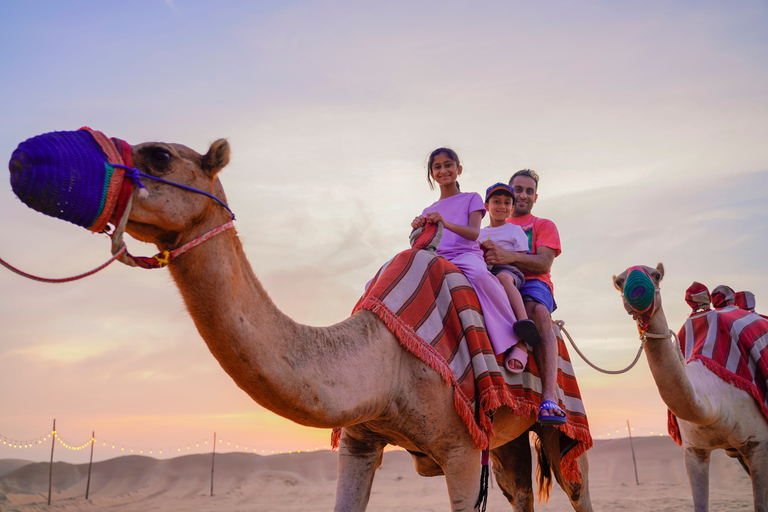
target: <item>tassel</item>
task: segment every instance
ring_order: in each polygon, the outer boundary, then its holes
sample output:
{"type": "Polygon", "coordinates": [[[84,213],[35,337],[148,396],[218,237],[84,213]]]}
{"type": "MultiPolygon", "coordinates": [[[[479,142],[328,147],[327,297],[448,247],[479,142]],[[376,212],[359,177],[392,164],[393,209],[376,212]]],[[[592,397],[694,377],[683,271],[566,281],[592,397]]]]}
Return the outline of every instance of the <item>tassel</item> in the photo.
{"type": "Polygon", "coordinates": [[[482,452],[481,464],[482,462],[481,479],[481,487],[479,496],[474,508],[480,512],[485,512],[486,510],[488,495],[488,488],[490,468],[489,461],[489,450],[485,448],[482,452]]]}

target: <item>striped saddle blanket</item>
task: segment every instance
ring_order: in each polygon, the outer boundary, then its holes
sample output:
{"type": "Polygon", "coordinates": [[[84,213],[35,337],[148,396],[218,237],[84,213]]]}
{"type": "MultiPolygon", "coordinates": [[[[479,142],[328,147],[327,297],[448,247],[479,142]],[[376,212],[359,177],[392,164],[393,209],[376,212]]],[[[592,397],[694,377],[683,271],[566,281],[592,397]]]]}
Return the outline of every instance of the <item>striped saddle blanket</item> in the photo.
{"type": "MultiPolygon", "coordinates": [[[[687,363],[698,360],[723,380],[747,392],[756,400],[764,415],[768,419],[768,330],[768,319],[758,314],[730,306],[721,309],[709,310],[702,313],[692,315],[684,324],[678,334],[680,348],[687,363]]],[[[668,410],[668,429],[671,437],[680,445],[681,440],[676,417],[668,410]]]]}
{"type": "MultiPolygon", "coordinates": [[[[454,404],[479,449],[487,448],[494,429],[487,413],[501,406],[507,406],[521,416],[536,416],[541,400],[541,383],[534,359],[530,356],[524,373],[512,374],[504,368],[502,355],[495,356],[485,329],[481,309],[476,295],[463,273],[449,261],[428,250],[409,249],[400,253],[382,267],[368,286],[352,313],[362,309],[371,311],[383,321],[404,347],[440,374],[446,383],[454,386],[454,404]]],[[[559,359],[558,384],[559,405],[567,411],[568,422],[559,428],[561,432],[575,441],[575,447],[564,456],[560,467],[569,481],[580,482],[576,458],[593,446],[584,407],[566,346],[558,335],[559,359]]]]}

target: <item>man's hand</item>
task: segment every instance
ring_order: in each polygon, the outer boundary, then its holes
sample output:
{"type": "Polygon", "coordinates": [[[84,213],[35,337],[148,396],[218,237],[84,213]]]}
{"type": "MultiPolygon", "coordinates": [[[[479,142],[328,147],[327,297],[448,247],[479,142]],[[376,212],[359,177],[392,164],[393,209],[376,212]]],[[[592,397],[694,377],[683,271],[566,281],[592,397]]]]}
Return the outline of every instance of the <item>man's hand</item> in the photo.
{"type": "Polygon", "coordinates": [[[484,256],[486,263],[495,265],[502,264],[513,264],[516,260],[517,253],[506,250],[491,240],[486,240],[481,242],[484,249],[484,256]]]}
{"type": "Polygon", "coordinates": [[[555,251],[548,247],[538,247],[538,254],[528,254],[524,252],[515,252],[504,249],[492,241],[488,240],[481,242],[481,244],[485,250],[485,259],[486,263],[495,265],[502,264],[513,264],[521,270],[536,274],[542,274],[549,273],[555,256],[555,251]]]}

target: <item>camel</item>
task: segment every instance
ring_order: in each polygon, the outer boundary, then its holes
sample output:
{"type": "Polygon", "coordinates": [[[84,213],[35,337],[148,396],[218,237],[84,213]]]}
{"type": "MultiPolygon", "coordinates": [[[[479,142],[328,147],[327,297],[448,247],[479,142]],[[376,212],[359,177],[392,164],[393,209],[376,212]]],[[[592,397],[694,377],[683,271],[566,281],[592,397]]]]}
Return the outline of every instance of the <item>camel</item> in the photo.
{"type": "Polygon", "coordinates": [[[653,284],[654,301],[645,315],[641,315],[628,301],[625,285],[632,267],[613,278],[614,286],[623,293],[625,309],[646,329],[644,349],[652,374],[662,399],[673,414],[677,417],[684,453],[684,461],[692,492],[696,512],[708,511],[709,465],[710,453],[716,449],[725,449],[727,454],[739,459],[752,480],[755,511],[768,512],[768,423],[755,399],[748,393],[724,381],[699,361],[685,362],[678,346],[670,340],[672,336],[662,307],[659,285],[664,275],[664,267],[660,262],[655,269],[645,266],[639,266],[653,284]]]}
{"type": "MultiPolygon", "coordinates": [[[[452,512],[475,510],[481,490],[481,453],[455,408],[453,389],[430,367],[405,349],[377,316],[363,309],[338,324],[326,327],[313,327],[299,324],[280,311],[268,295],[251,268],[235,229],[227,229],[173,260],[168,267],[196,327],[214,357],[238,386],[262,407],[299,424],[319,428],[341,428],[335,511],[365,511],[376,469],[381,463],[386,444],[403,447],[413,455],[417,472],[424,476],[445,475],[452,512]]],[[[206,196],[147,179],[145,190],[136,189],[125,229],[135,239],[156,245],[160,251],[170,251],[232,220],[229,212],[206,196]]],[[[211,194],[226,203],[226,196],[217,174],[230,162],[230,146],[224,138],[214,142],[204,156],[182,145],[151,142],[131,147],[134,164],[141,172],[211,194]]],[[[503,406],[495,411],[490,453],[497,482],[513,506],[521,512],[533,511],[517,484],[530,485],[530,450],[526,454],[528,475],[516,476],[518,446],[512,443],[536,423],[536,416],[522,417],[503,406]]],[[[586,453],[579,457],[582,484],[567,490],[577,512],[590,512],[586,453]]],[[[559,446],[554,440],[546,451],[554,466],[559,467],[559,446]]],[[[12,160],[10,169],[20,171],[23,164],[12,160]]]]}

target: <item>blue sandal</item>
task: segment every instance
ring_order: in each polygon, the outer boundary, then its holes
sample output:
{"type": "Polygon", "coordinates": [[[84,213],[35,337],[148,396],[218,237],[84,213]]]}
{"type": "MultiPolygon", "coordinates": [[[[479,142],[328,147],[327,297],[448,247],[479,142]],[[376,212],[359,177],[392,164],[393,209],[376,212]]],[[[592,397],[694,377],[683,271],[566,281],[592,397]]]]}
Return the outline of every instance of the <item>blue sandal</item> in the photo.
{"type": "Polygon", "coordinates": [[[537,421],[543,425],[564,425],[567,421],[567,415],[559,405],[552,401],[547,400],[542,402],[539,409],[537,421]],[[563,416],[543,414],[543,410],[555,409],[563,413],[563,416]]]}

